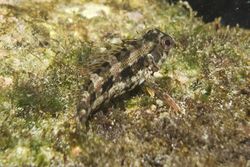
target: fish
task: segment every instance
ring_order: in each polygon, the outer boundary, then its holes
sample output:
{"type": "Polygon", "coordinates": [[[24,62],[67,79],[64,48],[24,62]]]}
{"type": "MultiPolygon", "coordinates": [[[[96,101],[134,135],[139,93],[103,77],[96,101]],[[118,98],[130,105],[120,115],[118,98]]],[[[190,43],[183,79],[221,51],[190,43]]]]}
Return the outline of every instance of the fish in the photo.
{"type": "Polygon", "coordinates": [[[105,104],[109,103],[113,99],[133,90],[137,86],[141,85],[152,78],[154,73],[160,70],[161,67],[167,58],[171,49],[175,46],[175,40],[169,35],[156,28],[149,30],[140,37],[136,39],[128,40],[124,40],[116,50],[105,53],[103,55],[94,57],[94,56],[85,62],[86,75],[84,84],[80,90],[76,108],[78,117],[81,123],[86,122],[92,114],[96,112],[105,104]]]}

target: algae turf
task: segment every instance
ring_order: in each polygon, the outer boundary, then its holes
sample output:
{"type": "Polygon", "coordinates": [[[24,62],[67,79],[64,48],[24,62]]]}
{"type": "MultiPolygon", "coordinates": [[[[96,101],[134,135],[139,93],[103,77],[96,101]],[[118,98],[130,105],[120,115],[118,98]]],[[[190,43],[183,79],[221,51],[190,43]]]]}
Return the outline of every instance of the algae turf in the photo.
{"type": "Polygon", "coordinates": [[[144,1],[140,0],[118,1],[106,1],[52,1],[44,2],[34,1],[23,1],[16,4],[10,1],[8,5],[0,5],[0,16],[1,20],[0,29],[0,127],[0,166],[154,166],[182,166],[187,164],[191,166],[249,166],[250,162],[250,126],[249,77],[250,31],[238,28],[222,27],[219,23],[219,19],[207,25],[197,19],[188,4],[181,2],[171,5],[163,1],[144,1]],[[102,54],[124,39],[136,38],[148,28],[158,27],[174,36],[177,45],[164,65],[161,71],[163,77],[156,79],[162,89],[167,91],[181,107],[181,111],[177,113],[158,99],[141,92],[114,100],[110,105],[96,113],[90,121],[88,131],[79,129],[75,116],[75,103],[78,91],[84,81],[84,60],[95,54],[102,54]]]}

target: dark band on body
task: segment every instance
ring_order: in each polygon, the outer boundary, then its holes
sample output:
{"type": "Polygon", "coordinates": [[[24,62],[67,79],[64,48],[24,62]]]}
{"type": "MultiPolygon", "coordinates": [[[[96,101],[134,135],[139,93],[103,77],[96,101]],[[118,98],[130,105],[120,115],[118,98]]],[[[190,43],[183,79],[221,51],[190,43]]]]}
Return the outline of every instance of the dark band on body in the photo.
{"type": "Polygon", "coordinates": [[[104,84],[102,86],[102,94],[107,91],[112,87],[114,83],[113,78],[113,77],[112,75],[109,79],[108,77],[108,80],[104,82],[104,84]]]}
{"type": "Polygon", "coordinates": [[[122,48],[120,52],[119,52],[114,55],[117,59],[119,62],[123,62],[124,60],[128,59],[130,55],[130,51],[126,48],[122,48]]]}
{"type": "Polygon", "coordinates": [[[122,80],[124,80],[134,75],[134,73],[131,67],[129,66],[127,67],[121,71],[120,75],[122,80]]]}
{"type": "Polygon", "coordinates": [[[98,75],[102,76],[110,70],[111,66],[109,62],[103,62],[105,63],[101,63],[103,64],[93,72],[96,73],[98,75]]]}

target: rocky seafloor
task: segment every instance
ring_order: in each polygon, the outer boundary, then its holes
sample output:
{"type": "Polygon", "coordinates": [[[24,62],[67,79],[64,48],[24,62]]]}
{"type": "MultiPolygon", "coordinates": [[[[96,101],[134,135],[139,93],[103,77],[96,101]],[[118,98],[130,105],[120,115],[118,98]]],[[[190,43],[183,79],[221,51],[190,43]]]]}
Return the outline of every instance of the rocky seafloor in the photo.
{"type": "Polygon", "coordinates": [[[0,1],[0,152],[0,166],[250,166],[250,31],[236,27],[225,27],[220,25],[220,20],[205,24],[196,15],[186,2],[179,2],[171,5],[164,1],[142,0],[95,0],[91,1],[83,0],[65,0],[61,1],[51,0],[11,0],[9,1],[0,1]],[[122,40],[136,38],[148,29],[157,27],[174,37],[177,45],[161,70],[162,76],[159,80],[162,89],[169,93],[180,106],[181,112],[176,112],[169,106],[161,104],[158,99],[140,91],[130,96],[114,101],[106,110],[102,109],[90,119],[88,131],[78,129],[75,114],[75,102],[82,74],[81,69],[85,57],[107,51],[122,40]]]}

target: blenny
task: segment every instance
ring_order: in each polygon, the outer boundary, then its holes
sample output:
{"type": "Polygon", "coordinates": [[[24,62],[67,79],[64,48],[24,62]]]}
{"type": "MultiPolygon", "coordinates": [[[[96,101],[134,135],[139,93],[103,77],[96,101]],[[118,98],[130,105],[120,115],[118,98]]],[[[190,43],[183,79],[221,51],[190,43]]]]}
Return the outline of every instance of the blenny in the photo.
{"type": "Polygon", "coordinates": [[[79,93],[79,100],[77,106],[77,112],[81,122],[84,123],[93,112],[98,110],[103,104],[107,103],[112,99],[134,89],[137,86],[142,84],[153,76],[154,72],[158,71],[163,62],[165,61],[171,48],[175,45],[173,38],[169,35],[163,32],[158,29],[152,29],[147,32],[140,38],[123,42],[119,49],[114,52],[105,55],[97,59],[94,58],[86,63],[87,65],[86,80],[79,93]]]}

